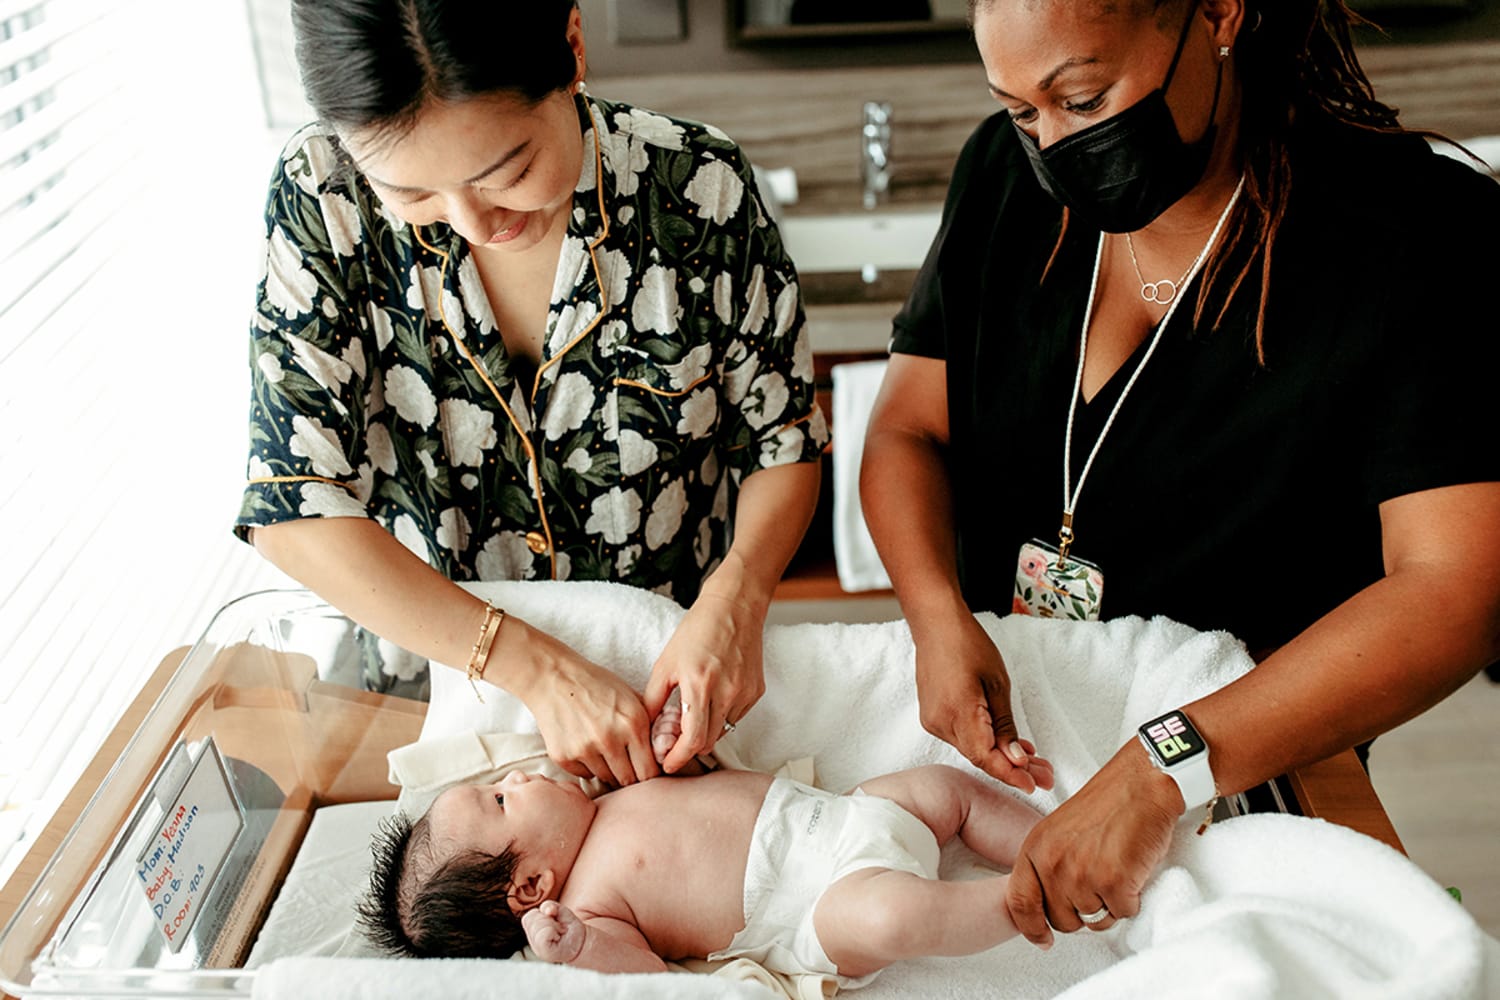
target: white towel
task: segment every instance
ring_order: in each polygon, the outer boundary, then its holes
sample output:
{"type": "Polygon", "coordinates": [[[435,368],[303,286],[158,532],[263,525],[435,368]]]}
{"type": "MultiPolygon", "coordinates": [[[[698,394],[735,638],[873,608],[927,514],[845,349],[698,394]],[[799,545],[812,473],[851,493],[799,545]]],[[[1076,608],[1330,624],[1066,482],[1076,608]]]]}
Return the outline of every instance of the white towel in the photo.
{"type": "Polygon", "coordinates": [[[546,963],[469,959],[410,960],[353,958],[282,958],[255,972],[251,996],[256,1000],[386,1000],[492,1000],[498,996],[511,1000],[623,1000],[649,997],[658,1000],[765,1000],[776,995],[765,987],[749,981],[668,972],[639,975],[612,975],[546,963]]]}
{"type": "Polygon", "coordinates": [[[831,369],[833,410],[833,539],[836,570],[841,587],[850,593],[890,588],[891,583],[876,550],[863,516],[859,493],[859,479],[861,456],[871,409],[887,366],[885,359],[833,365],[831,369]]]}
{"type": "MultiPolygon", "coordinates": [[[[1043,954],[1020,938],[982,955],[899,962],[858,993],[859,998],[931,998],[1198,996],[1329,996],[1407,998],[1495,996],[1500,946],[1429,878],[1400,855],[1362,835],[1315,820],[1275,816],[1232,819],[1195,838],[1184,823],[1164,869],[1148,887],[1141,916],[1102,934],[1059,935],[1054,949],[1043,954]]],[[[1056,766],[1057,788],[1030,798],[1046,811],[1080,787],[1147,719],[1233,681],[1253,666],[1240,643],[1225,633],[1201,633],[1162,618],[1083,623],[984,614],[977,618],[1003,653],[1011,675],[1017,722],[1056,766]]],[[[770,771],[790,759],[813,757],[818,785],[841,792],[876,774],[933,761],[973,770],[954,750],[922,731],[917,719],[910,634],[903,623],[771,625],[765,634],[766,695],[721,745],[750,768],[770,771]]],[[[683,610],[666,598],[604,582],[465,584],[641,686],[683,610]]],[[[530,717],[501,691],[484,685],[486,704],[478,704],[461,671],[437,669],[423,739],[508,728],[530,717]]],[[[944,877],[974,876],[979,868],[959,844],[944,854],[944,877]]]]}

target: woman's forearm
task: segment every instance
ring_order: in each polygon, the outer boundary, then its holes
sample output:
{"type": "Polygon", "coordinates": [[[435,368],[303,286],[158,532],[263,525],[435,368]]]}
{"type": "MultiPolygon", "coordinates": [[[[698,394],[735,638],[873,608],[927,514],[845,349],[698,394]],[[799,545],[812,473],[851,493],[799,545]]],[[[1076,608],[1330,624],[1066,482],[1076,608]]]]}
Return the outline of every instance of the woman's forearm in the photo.
{"type": "Polygon", "coordinates": [[[1188,714],[1211,748],[1211,765],[1221,793],[1241,790],[1297,767],[1325,758],[1392,729],[1436,704],[1463,684],[1496,655],[1493,614],[1472,601],[1467,612],[1452,605],[1435,607],[1435,597],[1452,584],[1452,573],[1437,568],[1393,573],[1355,595],[1234,683],[1187,707],[1188,714]]]}
{"type": "Polygon", "coordinates": [[[763,617],[768,608],[775,589],[802,540],[815,511],[820,487],[821,469],[815,461],[758,470],[744,479],[736,503],[732,543],[722,562],[704,583],[703,592],[744,600],[763,617]]]}
{"type": "MultiPolygon", "coordinates": [[[[259,553],[352,620],[394,644],[437,663],[463,669],[484,621],[485,603],[426,564],[374,521],[361,518],[312,518],[255,528],[251,539],[259,553]]],[[[484,674],[485,679],[527,701],[529,683],[538,675],[537,657],[543,652],[532,639],[534,632],[523,620],[507,616],[495,638],[484,674]]]]}
{"type": "Polygon", "coordinates": [[[955,613],[969,614],[959,588],[951,488],[943,450],[938,442],[918,432],[900,428],[882,428],[872,421],[861,459],[860,496],[864,518],[905,617],[916,634],[929,625],[937,625],[955,613]]]}

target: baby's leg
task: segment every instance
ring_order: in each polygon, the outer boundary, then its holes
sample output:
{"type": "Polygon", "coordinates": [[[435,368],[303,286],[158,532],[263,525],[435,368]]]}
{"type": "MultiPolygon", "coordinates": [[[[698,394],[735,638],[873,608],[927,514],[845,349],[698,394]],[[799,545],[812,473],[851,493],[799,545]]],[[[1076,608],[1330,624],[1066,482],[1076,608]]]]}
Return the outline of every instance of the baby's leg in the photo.
{"type": "Polygon", "coordinates": [[[1005,903],[1009,876],[950,882],[928,879],[909,872],[872,868],[853,872],[834,883],[819,900],[814,912],[814,926],[824,951],[843,976],[855,978],[873,973],[898,960],[929,956],[962,956],[984,951],[1018,934],[1005,903]]]}
{"type": "Polygon", "coordinates": [[[1012,866],[1023,839],[1042,817],[1040,812],[1019,798],[972,774],[944,765],[929,765],[886,775],[864,782],[859,786],[868,794],[889,798],[920,819],[931,829],[941,846],[957,835],[970,848],[989,861],[1006,868],[1012,866]]]}

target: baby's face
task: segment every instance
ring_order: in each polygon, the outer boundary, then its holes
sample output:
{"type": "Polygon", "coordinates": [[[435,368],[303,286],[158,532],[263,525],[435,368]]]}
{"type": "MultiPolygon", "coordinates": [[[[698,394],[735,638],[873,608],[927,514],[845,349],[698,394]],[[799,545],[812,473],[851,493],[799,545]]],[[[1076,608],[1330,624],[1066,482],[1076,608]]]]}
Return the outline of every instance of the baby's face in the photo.
{"type": "Polygon", "coordinates": [[[596,812],[594,803],[575,782],[556,782],[544,776],[513,771],[493,784],[460,786],[443,792],[435,801],[428,812],[435,854],[445,859],[461,850],[470,849],[497,856],[509,845],[538,868],[551,868],[564,882],[596,812]]]}

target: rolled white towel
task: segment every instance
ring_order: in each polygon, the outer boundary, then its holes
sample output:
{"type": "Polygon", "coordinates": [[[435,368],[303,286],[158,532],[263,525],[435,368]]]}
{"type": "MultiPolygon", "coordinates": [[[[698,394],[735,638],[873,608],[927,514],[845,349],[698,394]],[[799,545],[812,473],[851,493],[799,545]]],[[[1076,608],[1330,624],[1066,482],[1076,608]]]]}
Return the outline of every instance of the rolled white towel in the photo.
{"type": "Polygon", "coordinates": [[[860,460],[872,405],[880,387],[888,363],[885,359],[835,365],[831,368],[834,430],[833,466],[834,550],[837,576],[844,591],[855,592],[890,588],[891,583],[876,550],[863,517],[859,494],[860,460]]]}

